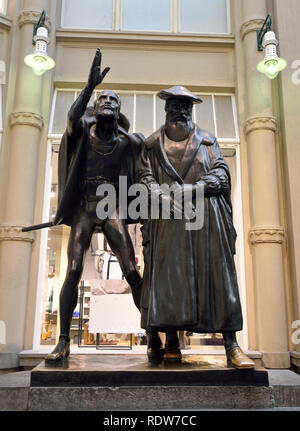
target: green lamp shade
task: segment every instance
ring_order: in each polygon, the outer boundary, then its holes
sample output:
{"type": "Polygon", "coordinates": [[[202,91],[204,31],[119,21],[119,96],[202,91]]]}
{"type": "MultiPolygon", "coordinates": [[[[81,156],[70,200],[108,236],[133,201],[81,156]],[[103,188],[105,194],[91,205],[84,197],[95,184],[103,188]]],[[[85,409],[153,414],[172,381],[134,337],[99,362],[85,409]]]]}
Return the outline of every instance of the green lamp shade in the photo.
{"type": "Polygon", "coordinates": [[[33,71],[36,75],[40,76],[48,70],[49,70],[55,67],[55,61],[46,55],[39,53],[40,54],[34,53],[33,54],[27,55],[24,59],[25,64],[33,69],[33,71]]]}
{"type": "Polygon", "coordinates": [[[284,69],[287,65],[287,63],[284,59],[277,57],[279,58],[271,59],[267,60],[265,59],[258,63],[257,68],[258,71],[265,74],[268,78],[272,79],[276,78],[276,77],[280,71],[284,69]]]}

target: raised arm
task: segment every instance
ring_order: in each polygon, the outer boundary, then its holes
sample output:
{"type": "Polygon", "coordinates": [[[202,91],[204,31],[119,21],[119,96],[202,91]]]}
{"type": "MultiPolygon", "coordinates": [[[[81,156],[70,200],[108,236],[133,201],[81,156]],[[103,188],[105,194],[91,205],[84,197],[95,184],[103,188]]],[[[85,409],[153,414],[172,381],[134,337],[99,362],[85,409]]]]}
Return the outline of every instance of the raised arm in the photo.
{"type": "Polygon", "coordinates": [[[102,55],[100,49],[97,49],[90,71],[87,84],[83,90],[80,95],[73,104],[70,109],[68,115],[68,121],[67,130],[69,135],[76,134],[81,127],[81,123],[80,120],[84,113],[87,107],[89,101],[96,86],[100,84],[111,68],[107,67],[101,73],[101,63],[102,55]]]}

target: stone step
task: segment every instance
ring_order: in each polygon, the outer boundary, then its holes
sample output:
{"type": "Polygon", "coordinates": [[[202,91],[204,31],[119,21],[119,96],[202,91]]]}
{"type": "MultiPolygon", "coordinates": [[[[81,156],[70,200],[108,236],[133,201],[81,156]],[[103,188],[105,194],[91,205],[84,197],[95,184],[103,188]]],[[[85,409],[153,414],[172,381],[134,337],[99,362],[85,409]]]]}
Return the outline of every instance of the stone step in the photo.
{"type": "MultiPolygon", "coordinates": [[[[5,374],[0,374],[0,410],[47,411],[78,411],[139,410],[215,410],[266,409],[270,410],[283,409],[300,409],[300,376],[289,370],[255,370],[255,373],[267,373],[267,383],[259,380],[259,384],[237,384],[233,377],[232,371],[240,373],[239,379],[243,378],[244,371],[232,370],[226,368],[212,358],[208,361],[188,366],[184,366],[191,377],[192,371],[196,372],[197,381],[185,383],[181,374],[174,374],[179,371],[174,368],[161,369],[162,365],[152,371],[158,372],[153,385],[132,384],[126,384],[126,374],[130,382],[134,374],[129,375],[131,366],[132,371],[144,373],[150,370],[142,370],[148,366],[137,361],[130,355],[131,363],[123,364],[123,376],[117,385],[111,382],[111,386],[96,386],[87,384],[79,386],[70,385],[67,380],[64,386],[55,386],[56,374],[59,368],[50,370],[53,380],[48,386],[38,386],[37,376],[33,371],[29,371],[5,374]],[[170,382],[160,382],[157,377],[170,372],[169,376],[170,382]],[[223,373],[228,380],[221,382],[220,377],[223,373]],[[210,381],[204,378],[205,374],[210,376],[210,381]],[[197,376],[200,372],[204,373],[197,376]]],[[[108,374],[120,373],[120,367],[114,354],[115,359],[106,357],[108,374]]],[[[71,358],[69,362],[79,365],[81,358],[71,358]]],[[[43,363],[34,372],[40,372],[47,369],[43,363]]],[[[62,366],[61,372],[67,369],[68,360],[62,366]]],[[[95,366],[90,363],[90,370],[95,366]]],[[[124,362],[124,354],[120,357],[124,362]]],[[[78,373],[84,372],[79,368],[78,373]]]]}

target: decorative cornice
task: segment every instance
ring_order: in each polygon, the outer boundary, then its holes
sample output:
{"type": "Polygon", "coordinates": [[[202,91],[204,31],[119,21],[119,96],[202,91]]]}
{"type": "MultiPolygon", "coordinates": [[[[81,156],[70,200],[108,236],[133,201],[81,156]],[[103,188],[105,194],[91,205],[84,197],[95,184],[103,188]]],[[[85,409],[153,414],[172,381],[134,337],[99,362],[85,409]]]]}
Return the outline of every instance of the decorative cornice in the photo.
{"type": "Polygon", "coordinates": [[[44,121],[42,116],[38,114],[29,112],[15,112],[10,114],[9,123],[11,128],[17,125],[27,125],[38,128],[40,131],[44,125],[44,121]]]}
{"type": "MultiPolygon", "coordinates": [[[[39,20],[42,12],[30,10],[22,10],[19,15],[18,20],[18,24],[20,28],[25,24],[36,24],[39,20]]],[[[51,23],[50,19],[46,15],[45,26],[49,32],[50,34],[51,28],[51,23]]]]}
{"type": "Polygon", "coordinates": [[[235,45],[235,37],[231,35],[218,35],[214,34],[210,35],[185,34],[181,33],[176,34],[164,32],[154,32],[122,31],[92,30],[74,29],[58,28],[56,32],[56,42],[59,44],[68,44],[68,46],[78,46],[78,43],[91,43],[108,45],[114,47],[127,46],[142,49],[146,46],[166,50],[178,50],[178,47],[187,47],[198,51],[201,47],[233,49],[235,45]]]}
{"type": "Polygon", "coordinates": [[[0,242],[3,241],[19,241],[33,243],[35,239],[35,232],[22,232],[22,226],[0,226],[0,242]]]}
{"type": "Polygon", "coordinates": [[[11,28],[12,24],[12,19],[7,16],[6,15],[0,14],[0,29],[7,30],[9,30],[11,28]]]}
{"type": "Polygon", "coordinates": [[[252,117],[246,120],[244,124],[244,131],[245,135],[247,135],[255,130],[270,130],[276,133],[277,129],[277,120],[275,117],[269,116],[259,116],[255,117],[252,117]]]}
{"type": "Polygon", "coordinates": [[[240,29],[240,33],[242,40],[243,40],[248,33],[258,31],[256,30],[260,30],[264,22],[264,19],[252,19],[247,21],[242,24],[240,29]]]}
{"type": "Polygon", "coordinates": [[[249,235],[249,240],[252,245],[256,244],[265,243],[276,243],[280,244],[284,242],[285,233],[283,228],[279,226],[258,226],[251,229],[250,228],[249,235]]]}

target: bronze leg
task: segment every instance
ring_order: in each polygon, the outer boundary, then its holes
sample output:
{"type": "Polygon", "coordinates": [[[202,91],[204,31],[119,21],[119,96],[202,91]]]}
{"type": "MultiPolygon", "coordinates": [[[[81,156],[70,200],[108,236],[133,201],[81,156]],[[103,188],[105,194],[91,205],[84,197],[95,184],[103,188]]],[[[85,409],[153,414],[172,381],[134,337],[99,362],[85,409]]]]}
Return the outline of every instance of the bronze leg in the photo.
{"type": "Polygon", "coordinates": [[[116,219],[108,219],[103,227],[103,232],[107,240],[112,251],[117,258],[124,276],[132,290],[133,298],[136,306],[140,311],[140,303],[142,279],[137,267],[133,245],[124,220],[116,219]]]}
{"type": "Polygon", "coordinates": [[[83,263],[85,254],[88,249],[94,229],[93,224],[88,216],[82,209],[77,209],[74,215],[71,231],[68,244],[68,266],[64,283],[60,295],[60,333],[59,342],[51,354],[46,356],[46,361],[57,361],[67,357],[69,354],[69,337],[71,321],[78,299],[78,284],[80,280],[83,268],[83,263]]]}

